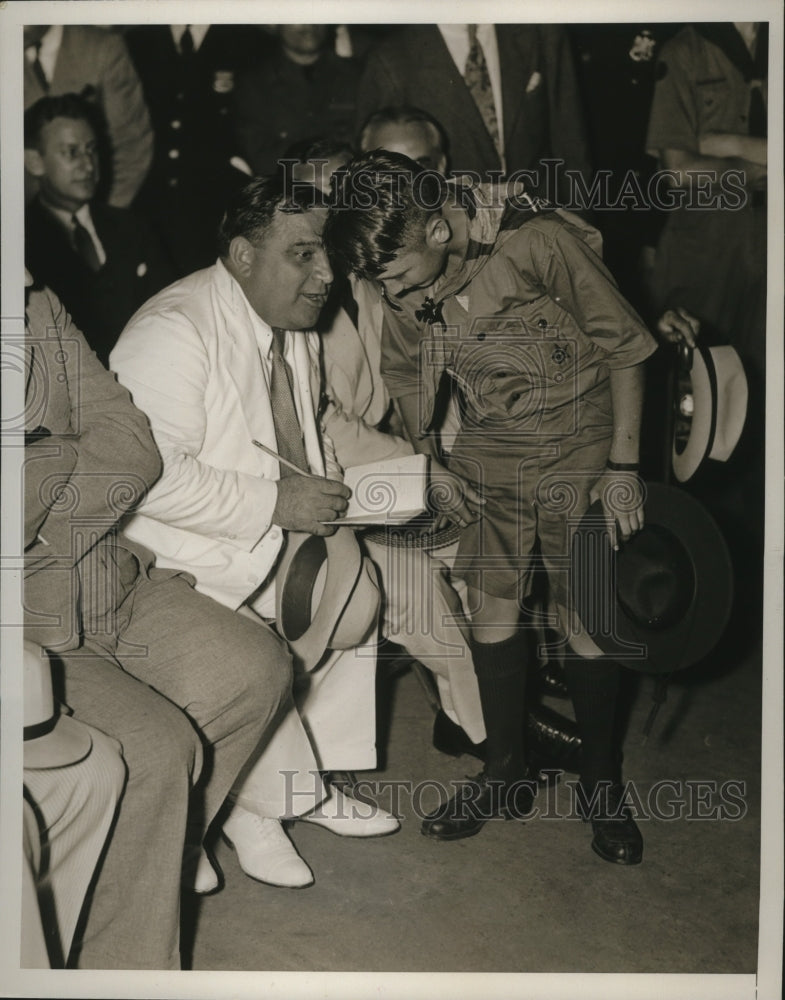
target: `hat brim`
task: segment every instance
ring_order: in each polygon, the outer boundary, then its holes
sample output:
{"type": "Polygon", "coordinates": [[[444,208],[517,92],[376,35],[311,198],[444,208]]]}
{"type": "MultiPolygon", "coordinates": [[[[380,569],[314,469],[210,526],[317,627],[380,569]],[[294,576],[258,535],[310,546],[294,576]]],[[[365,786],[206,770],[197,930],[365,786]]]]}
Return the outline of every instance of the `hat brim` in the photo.
{"type": "Polygon", "coordinates": [[[283,560],[276,575],[276,617],[278,629],[306,670],[314,670],[329,648],[345,649],[358,645],[367,639],[377,619],[380,600],[375,568],[362,554],[354,532],[349,528],[340,528],[333,534],[327,537],[289,532],[283,560]]]}
{"type": "Polygon", "coordinates": [[[429,512],[418,516],[403,524],[387,525],[365,529],[362,536],[364,539],[393,548],[415,548],[434,551],[452,544],[460,537],[461,529],[453,523],[448,523],[446,527],[435,529],[438,518],[429,512]]]}
{"type": "Polygon", "coordinates": [[[609,545],[601,503],[597,500],[585,513],[573,535],[571,578],[573,606],[584,628],[602,652],[633,670],[652,673],[669,673],[683,669],[702,659],[718,643],[729,617],[733,598],[732,566],[726,543],[714,520],[700,503],[682,489],[647,482],[644,506],[645,532],[648,526],[657,525],[670,531],[682,545],[692,564],[695,583],[689,606],[678,620],[665,627],[651,628],[633,619],[618,600],[614,588],[615,573],[614,560],[619,557],[609,545]]]}
{"type": "Polygon", "coordinates": [[[738,443],[746,416],[748,392],[746,378],[740,358],[732,346],[725,345],[711,348],[699,346],[693,350],[690,371],[693,407],[688,438],[683,449],[677,450],[675,437],[673,442],[671,463],[675,478],[682,483],[690,480],[708,459],[726,461],[738,443]]]}
{"type": "Polygon", "coordinates": [[[90,753],[92,746],[92,739],[89,729],[78,721],[61,714],[52,730],[45,735],[24,741],[23,764],[25,769],[43,769],[65,767],[81,761],[90,753]]]}

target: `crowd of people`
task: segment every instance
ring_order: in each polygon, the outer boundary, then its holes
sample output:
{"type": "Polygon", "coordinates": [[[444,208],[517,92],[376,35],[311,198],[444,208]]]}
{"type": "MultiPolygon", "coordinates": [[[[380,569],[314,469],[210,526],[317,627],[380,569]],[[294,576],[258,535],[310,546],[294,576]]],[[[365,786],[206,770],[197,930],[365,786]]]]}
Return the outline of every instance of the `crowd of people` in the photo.
{"type": "MultiPolygon", "coordinates": [[[[260,883],[303,889],[318,877],[287,836],[285,821],[309,823],[355,840],[398,833],[401,818],[357,798],[335,776],[376,768],[376,670],[381,642],[428,668],[438,703],[433,743],[447,752],[473,754],[483,769],[422,820],[422,834],[444,842],[474,836],[490,818],[527,816],[548,773],[573,771],[595,854],[622,867],[642,862],[644,841],[625,800],[617,719],[622,666],[575,614],[572,533],[586,511],[599,509],[609,553],[646,537],[646,479],[671,479],[659,463],[669,428],[656,362],[663,354],[718,343],[736,348],[752,391],[740,463],[713,475],[710,496],[739,573],[761,576],[765,325],[767,35],[763,24],[684,25],[229,25],[37,26],[24,28],[26,333],[25,488],[25,805],[23,963],[97,969],[180,969],[180,893],[216,893],[224,881],[212,847],[223,834],[246,874],[260,883]],[[429,518],[412,544],[390,544],[340,523],[350,499],[345,469],[427,454],[429,518]],[[542,686],[568,696],[574,721],[538,703],[542,686]],[[533,640],[535,619],[550,624],[546,655],[533,640]],[[456,536],[449,553],[427,543],[447,529],[456,536]],[[738,556],[732,546],[739,519],[747,528],[738,556]]],[[[583,588],[600,590],[602,561],[583,567],[583,588]]]]}

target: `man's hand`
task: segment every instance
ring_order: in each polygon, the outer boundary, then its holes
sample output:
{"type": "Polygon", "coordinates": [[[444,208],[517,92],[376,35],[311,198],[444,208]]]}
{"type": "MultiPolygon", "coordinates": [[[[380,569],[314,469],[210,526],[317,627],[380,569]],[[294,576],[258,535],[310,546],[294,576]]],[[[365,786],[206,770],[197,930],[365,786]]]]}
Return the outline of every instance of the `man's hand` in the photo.
{"type": "Polygon", "coordinates": [[[643,508],[644,488],[636,473],[606,469],[595,483],[590,493],[590,503],[601,500],[611,546],[615,550],[619,550],[619,534],[624,542],[644,527],[644,512],[643,508]]]}
{"type": "Polygon", "coordinates": [[[320,477],[293,475],[279,480],[277,484],[277,499],[272,518],[272,522],[285,529],[325,536],[333,534],[339,525],[324,523],[335,521],[346,510],[351,491],[341,482],[320,477]]]}
{"type": "Polygon", "coordinates": [[[669,309],[657,320],[657,331],[668,343],[686,343],[689,347],[694,349],[697,343],[697,339],[700,329],[700,321],[681,306],[674,309],[669,309]]]}
{"type": "Polygon", "coordinates": [[[461,527],[479,519],[485,500],[477,490],[466,480],[449,471],[432,458],[430,464],[430,476],[428,488],[428,506],[442,516],[436,527],[440,528],[445,518],[461,527]]]}

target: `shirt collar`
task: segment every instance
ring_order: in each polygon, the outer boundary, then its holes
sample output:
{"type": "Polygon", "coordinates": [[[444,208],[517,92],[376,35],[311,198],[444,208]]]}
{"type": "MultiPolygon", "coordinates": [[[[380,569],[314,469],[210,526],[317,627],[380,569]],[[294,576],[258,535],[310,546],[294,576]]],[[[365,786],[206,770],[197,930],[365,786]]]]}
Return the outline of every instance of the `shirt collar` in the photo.
{"type": "Polygon", "coordinates": [[[37,54],[48,80],[52,79],[57,58],[62,42],[64,25],[52,25],[42,37],[37,45],[28,46],[25,51],[29,60],[33,62],[37,54]]]}
{"type": "Polygon", "coordinates": [[[75,215],[78,220],[90,231],[94,231],[94,227],[90,211],[89,202],[82,205],[76,212],[72,212],[53,205],[41,197],[41,202],[44,207],[67,227],[69,231],[72,229],[72,217],[75,215]]]}
{"type": "Polygon", "coordinates": [[[259,351],[264,358],[269,358],[272,350],[272,329],[255,311],[248,300],[241,286],[219,258],[216,263],[220,284],[224,286],[227,295],[235,308],[245,312],[254,335],[259,351]]]}
{"type": "Polygon", "coordinates": [[[170,25],[170,30],[176,47],[179,52],[180,42],[187,26],[189,28],[194,44],[194,51],[198,51],[210,26],[209,24],[191,24],[189,25],[181,24],[179,25],[170,25]]]}

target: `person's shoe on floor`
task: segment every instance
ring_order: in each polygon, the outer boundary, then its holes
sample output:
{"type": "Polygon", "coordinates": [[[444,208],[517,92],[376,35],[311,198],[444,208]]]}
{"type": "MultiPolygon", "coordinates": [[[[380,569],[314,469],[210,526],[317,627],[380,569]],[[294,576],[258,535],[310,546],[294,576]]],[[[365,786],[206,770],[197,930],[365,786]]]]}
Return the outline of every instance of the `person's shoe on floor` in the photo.
{"type": "Polygon", "coordinates": [[[322,827],[340,836],[363,838],[369,838],[387,836],[400,830],[400,824],[397,818],[385,812],[371,802],[357,800],[331,784],[328,788],[328,796],[311,812],[298,818],[302,821],[322,827]]]}
{"type": "Polygon", "coordinates": [[[198,845],[186,844],[184,852],[182,871],[182,885],[184,889],[199,895],[208,895],[217,891],[221,886],[221,880],[219,870],[204,848],[198,845]]]}
{"type": "Polygon", "coordinates": [[[578,809],[583,818],[591,821],[593,831],[592,848],[603,860],[620,865],[637,865],[642,861],[643,847],[642,836],[624,799],[624,790],[620,782],[600,781],[589,785],[579,782],[576,787],[578,809]]]}
{"type": "Polygon", "coordinates": [[[301,888],[313,884],[314,878],[310,868],[299,855],[278,819],[262,817],[234,805],[223,826],[224,837],[235,850],[241,868],[249,877],[273,886],[292,888],[301,888]]]}
{"type": "Polygon", "coordinates": [[[423,820],[421,832],[430,838],[445,841],[461,839],[476,835],[489,820],[499,818],[523,820],[530,815],[538,784],[531,779],[509,782],[491,778],[484,771],[477,776],[459,785],[456,794],[423,820]]]}

